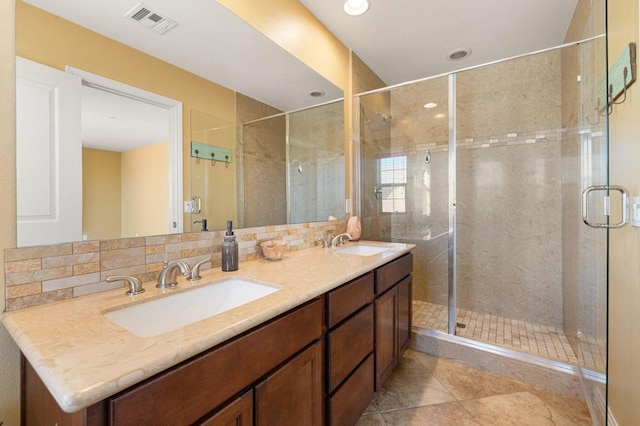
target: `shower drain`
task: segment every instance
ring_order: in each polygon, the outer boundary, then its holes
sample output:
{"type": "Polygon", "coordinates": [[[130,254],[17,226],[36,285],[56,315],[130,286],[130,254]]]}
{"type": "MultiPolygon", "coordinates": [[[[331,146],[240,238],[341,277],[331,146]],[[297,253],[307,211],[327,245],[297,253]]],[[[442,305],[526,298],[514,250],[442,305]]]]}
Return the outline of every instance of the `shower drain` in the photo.
{"type": "Polygon", "coordinates": [[[456,325],[457,328],[466,328],[466,324],[457,322],[456,325]]]}

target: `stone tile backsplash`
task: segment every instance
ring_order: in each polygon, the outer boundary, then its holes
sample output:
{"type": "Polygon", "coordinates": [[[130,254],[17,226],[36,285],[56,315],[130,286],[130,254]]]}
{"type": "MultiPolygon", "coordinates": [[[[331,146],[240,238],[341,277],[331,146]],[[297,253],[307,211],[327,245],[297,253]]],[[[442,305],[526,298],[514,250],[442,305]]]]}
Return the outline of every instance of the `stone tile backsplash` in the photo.
{"type": "MultiPolygon", "coordinates": [[[[202,268],[219,267],[221,263],[221,247],[224,231],[205,232],[70,243],[47,246],[5,249],[6,310],[11,311],[100,292],[125,286],[123,282],[108,283],[104,280],[111,275],[128,275],[137,277],[144,282],[155,281],[165,261],[183,260],[192,265],[208,256],[212,258],[212,264],[202,268]]],[[[318,240],[331,233],[336,234],[345,230],[345,220],[236,229],[240,262],[263,257],[259,243],[271,239],[280,239],[288,242],[290,251],[314,247],[318,240]]]]}

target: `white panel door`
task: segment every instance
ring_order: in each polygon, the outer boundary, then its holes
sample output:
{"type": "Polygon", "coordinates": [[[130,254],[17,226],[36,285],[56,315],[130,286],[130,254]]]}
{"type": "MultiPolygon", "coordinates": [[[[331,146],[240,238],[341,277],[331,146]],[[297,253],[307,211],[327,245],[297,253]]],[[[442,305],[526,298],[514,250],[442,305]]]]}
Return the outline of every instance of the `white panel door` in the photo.
{"type": "Polygon", "coordinates": [[[20,247],[82,240],[82,156],[81,133],[81,78],[22,58],[17,58],[16,71],[17,157],[17,244],[20,247]]]}

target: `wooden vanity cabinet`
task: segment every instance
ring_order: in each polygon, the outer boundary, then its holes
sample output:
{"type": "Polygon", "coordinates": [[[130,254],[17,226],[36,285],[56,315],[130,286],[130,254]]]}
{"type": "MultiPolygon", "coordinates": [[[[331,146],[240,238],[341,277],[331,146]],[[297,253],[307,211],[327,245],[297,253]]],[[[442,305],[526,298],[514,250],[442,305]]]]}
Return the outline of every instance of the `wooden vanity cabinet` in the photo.
{"type": "Polygon", "coordinates": [[[69,426],[102,425],[106,420],[105,416],[104,403],[99,403],[74,413],[67,413],[61,410],[57,403],[33,368],[21,353],[21,392],[22,396],[21,407],[21,425],[32,426],[49,425],[69,426]]]}
{"type": "Polygon", "coordinates": [[[374,295],[374,274],[371,272],[326,294],[327,317],[326,354],[327,425],[354,425],[373,398],[374,389],[373,385],[374,315],[373,301],[374,295]]]}
{"type": "Polygon", "coordinates": [[[409,345],[411,336],[411,287],[412,255],[408,254],[380,267],[241,335],[187,360],[134,386],[76,413],[68,414],[62,411],[28,362],[23,358],[22,375],[22,424],[30,425],[170,425],[187,424],[213,426],[323,425],[342,426],[355,425],[373,398],[374,390],[378,390],[397,363],[401,353],[409,345]]]}
{"type": "Polygon", "coordinates": [[[397,284],[398,292],[398,304],[399,302],[398,314],[399,318],[398,323],[398,331],[399,349],[401,355],[410,346],[411,342],[412,312],[412,276],[410,275],[397,284]]]}
{"type": "Polygon", "coordinates": [[[114,396],[109,398],[110,425],[170,424],[191,424],[232,397],[251,385],[313,341],[321,337],[323,330],[322,321],[323,299],[316,300],[214,349],[191,359],[184,363],[114,396]]]}
{"type": "Polygon", "coordinates": [[[253,425],[253,399],[254,397],[253,390],[251,389],[219,410],[214,414],[209,416],[205,419],[196,423],[199,426],[249,426],[253,425]]]}
{"type": "Polygon", "coordinates": [[[321,426],[323,422],[324,403],[323,392],[323,366],[322,347],[320,342],[316,342],[257,385],[255,389],[256,394],[255,403],[255,426],[305,425],[312,426],[321,426]]]}
{"type": "MultiPolygon", "coordinates": [[[[62,412],[35,373],[29,374],[30,365],[24,370],[30,380],[23,380],[23,423],[27,425],[51,425],[61,418],[60,425],[169,425],[206,424],[211,425],[238,424],[253,424],[254,400],[245,393],[257,385],[255,393],[263,395],[260,391],[260,383],[268,383],[270,377],[283,377],[279,372],[288,368],[301,374],[313,374],[314,380],[305,382],[313,388],[314,402],[313,411],[322,413],[323,398],[321,338],[323,334],[324,299],[320,297],[240,336],[209,350],[77,413],[69,414],[62,412]],[[312,373],[307,366],[297,368],[300,362],[297,354],[313,353],[312,373]],[[53,407],[50,413],[42,414],[43,407],[53,407]]],[[[269,399],[288,406],[291,411],[296,412],[310,408],[287,403],[286,383],[268,391],[269,399]]],[[[279,410],[277,404],[266,406],[258,404],[262,416],[270,416],[269,409],[279,410]]],[[[289,385],[298,385],[297,380],[290,380],[289,385]]]]}
{"type": "Polygon", "coordinates": [[[402,352],[410,345],[411,331],[411,296],[413,255],[409,253],[375,270],[375,282],[376,296],[374,304],[375,310],[375,391],[380,390],[382,385],[397,364],[402,352]]]}

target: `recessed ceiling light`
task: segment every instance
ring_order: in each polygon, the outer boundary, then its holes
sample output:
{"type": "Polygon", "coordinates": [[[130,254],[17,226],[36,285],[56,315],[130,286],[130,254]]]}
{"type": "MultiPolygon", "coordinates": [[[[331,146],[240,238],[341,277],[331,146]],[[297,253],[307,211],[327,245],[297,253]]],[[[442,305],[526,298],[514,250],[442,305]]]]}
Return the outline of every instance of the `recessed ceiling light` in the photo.
{"type": "Polygon", "coordinates": [[[437,107],[437,103],[433,102],[429,102],[425,104],[424,103],[424,108],[430,109],[433,108],[437,107]]]}
{"type": "Polygon", "coordinates": [[[441,119],[445,117],[447,115],[440,113],[435,115],[434,114],[434,118],[439,119],[441,119]]]}
{"type": "Polygon", "coordinates": [[[358,16],[363,14],[369,9],[369,4],[368,0],[347,0],[344,5],[344,12],[351,16],[358,16]]]}
{"type": "Polygon", "coordinates": [[[320,90],[318,91],[313,91],[309,93],[310,96],[315,97],[321,97],[325,95],[325,92],[320,90]]]}
{"type": "Polygon", "coordinates": [[[465,48],[461,49],[456,49],[450,52],[447,57],[448,60],[455,61],[461,60],[469,56],[472,52],[473,51],[469,48],[465,48]]]}

